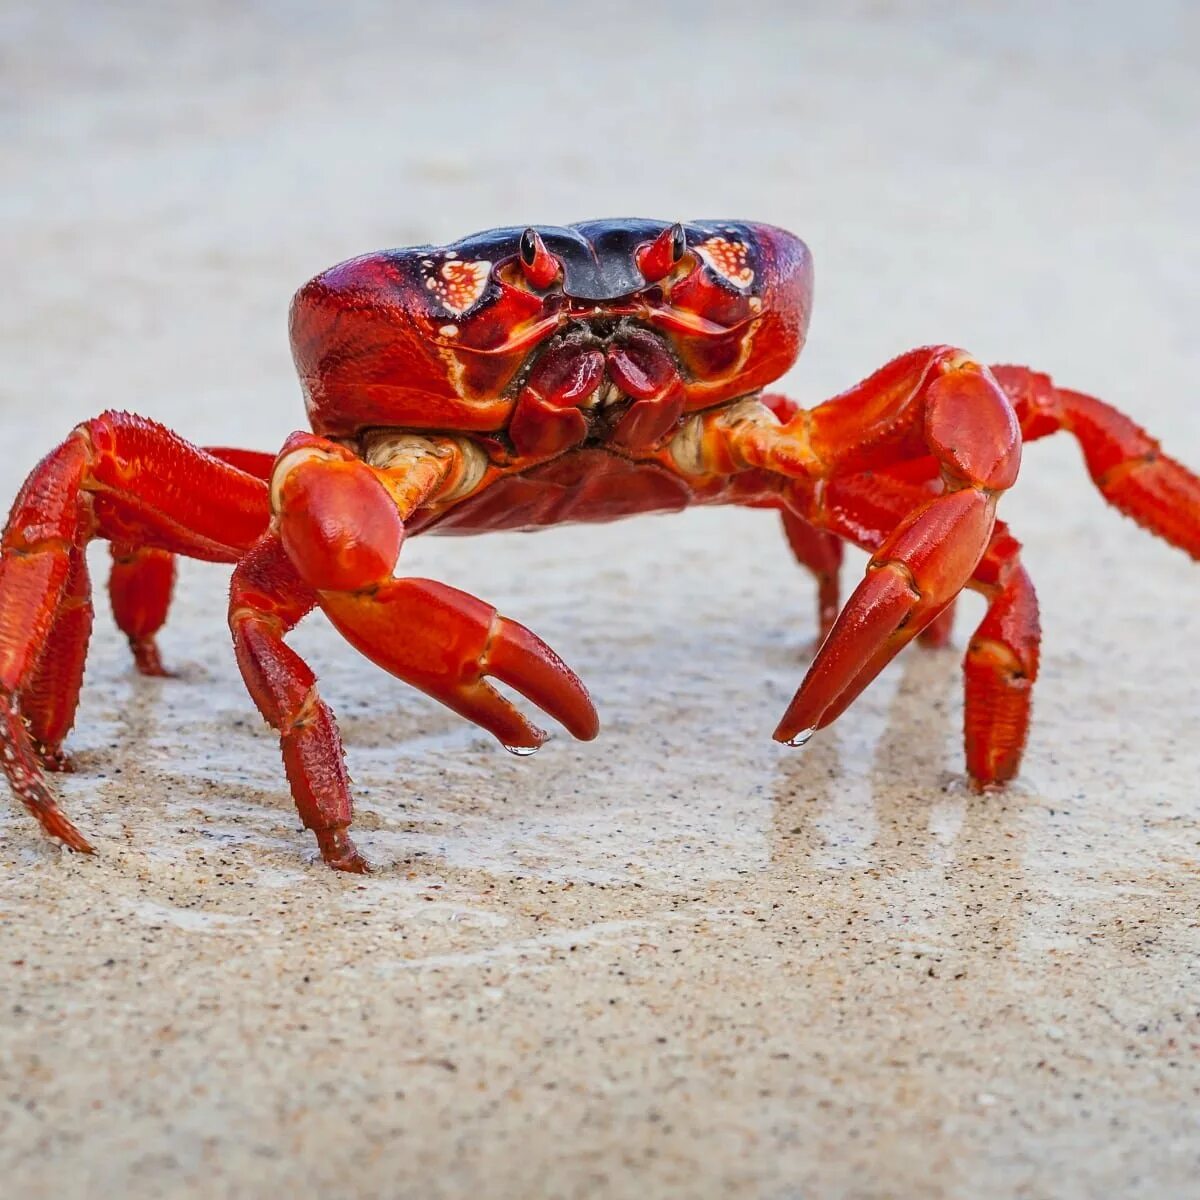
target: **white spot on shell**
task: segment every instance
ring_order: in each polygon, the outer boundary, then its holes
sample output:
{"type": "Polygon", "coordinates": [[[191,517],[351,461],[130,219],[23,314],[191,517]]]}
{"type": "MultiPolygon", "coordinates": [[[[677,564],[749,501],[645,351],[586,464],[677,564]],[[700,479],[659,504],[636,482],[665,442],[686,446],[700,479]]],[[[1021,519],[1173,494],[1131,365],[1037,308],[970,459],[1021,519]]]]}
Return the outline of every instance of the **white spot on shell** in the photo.
{"type": "Polygon", "coordinates": [[[748,248],[744,242],[714,235],[695,248],[709,267],[717,274],[736,287],[741,288],[748,288],[754,281],[754,272],[748,265],[748,248]]]}
{"type": "Polygon", "coordinates": [[[462,315],[481,300],[487,287],[492,263],[487,260],[463,261],[452,260],[444,262],[439,271],[426,278],[425,287],[433,292],[444,309],[456,316],[462,315]]]}

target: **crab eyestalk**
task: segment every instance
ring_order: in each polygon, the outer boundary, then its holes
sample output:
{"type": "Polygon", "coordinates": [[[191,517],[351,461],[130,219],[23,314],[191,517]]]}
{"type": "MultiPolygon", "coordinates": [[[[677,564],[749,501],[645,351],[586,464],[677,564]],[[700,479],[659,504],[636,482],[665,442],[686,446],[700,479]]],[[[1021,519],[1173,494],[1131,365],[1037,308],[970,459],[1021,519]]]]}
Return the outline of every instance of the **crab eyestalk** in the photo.
{"type": "Polygon", "coordinates": [[[525,230],[521,237],[519,245],[519,260],[526,279],[534,289],[543,290],[550,287],[561,274],[561,265],[558,260],[547,248],[537,231],[530,227],[525,230]]]}
{"type": "Polygon", "coordinates": [[[687,250],[686,234],[681,224],[677,223],[663,231],[654,241],[639,247],[635,256],[638,267],[647,282],[654,283],[666,277],[682,259],[687,250]]]}

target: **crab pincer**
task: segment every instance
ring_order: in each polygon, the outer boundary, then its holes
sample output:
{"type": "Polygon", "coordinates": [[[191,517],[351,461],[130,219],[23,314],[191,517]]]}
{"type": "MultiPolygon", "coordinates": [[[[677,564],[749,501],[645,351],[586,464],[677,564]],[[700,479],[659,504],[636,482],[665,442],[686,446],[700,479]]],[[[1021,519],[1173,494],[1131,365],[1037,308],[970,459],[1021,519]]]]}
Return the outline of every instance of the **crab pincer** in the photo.
{"type": "Polygon", "coordinates": [[[492,606],[456,588],[429,579],[405,578],[384,581],[356,593],[324,592],[317,602],[347,640],[378,665],[493,734],[510,751],[529,754],[543,744],[549,735],[531,722],[487,681],[488,675],[510,685],[583,741],[596,737],[599,722],[584,685],[546,643],[522,625],[498,614],[492,606]]]}
{"type": "Polygon", "coordinates": [[[492,733],[508,749],[521,755],[536,750],[548,737],[487,681],[488,676],[507,682],[582,739],[594,738],[599,728],[595,710],[580,680],[540,638],[477,598],[434,580],[393,577],[405,534],[403,518],[455,473],[453,444],[431,440],[418,445],[402,466],[387,471],[373,468],[336,443],[298,433],[286,445],[270,482],[275,525],[235,574],[231,592],[230,622],[243,675],[262,714],[280,732],[283,757],[303,821],[315,832],[327,863],[344,870],[363,871],[367,865],[348,837],[352,805],[339,736],[310,669],[283,643],[283,636],[312,606],[318,605],[347,641],[379,666],[492,733]]]}
{"type": "Polygon", "coordinates": [[[923,438],[941,469],[945,490],[905,516],[871,558],[866,576],[845,605],[776,730],[775,739],[799,744],[840,715],[904,646],[932,623],[970,580],[991,539],[998,496],[1016,481],[1021,455],[1020,427],[1007,397],[987,371],[971,361],[951,358],[937,365],[940,372],[923,390],[923,438]]]}

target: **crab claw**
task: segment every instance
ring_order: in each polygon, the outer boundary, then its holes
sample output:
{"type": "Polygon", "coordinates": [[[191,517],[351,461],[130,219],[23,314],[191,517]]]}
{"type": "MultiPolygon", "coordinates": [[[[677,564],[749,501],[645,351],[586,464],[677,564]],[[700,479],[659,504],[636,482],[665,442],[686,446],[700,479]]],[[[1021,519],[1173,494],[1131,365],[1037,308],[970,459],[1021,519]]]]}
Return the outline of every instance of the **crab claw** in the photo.
{"type": "Polygon", "coordinates": [[[801,745],[814,732],[835,720],[905,645],[936,619],[969,579],[990,538],[994,522],[995,497],[981,490],[969,487],[937,497],[908,516],[874,556],[866,576],[850,598],[817,655],[774,735],[777,740],[801,745]]]}
{"type": "Polygon", "coordinates": [[[320,592],[319,604],[346,639],[373,662],[491,732],[507,748],[517,753],[535,751],[549,735],[533,724],[484,678],[489,675],[513,687],[583,741],[596,737],[599,720],[584,685],[547,644],[523,626],[499,615],[493,607],[466,593],[436,581],[415,578],[391,579],[369,593],[320,592]]]}

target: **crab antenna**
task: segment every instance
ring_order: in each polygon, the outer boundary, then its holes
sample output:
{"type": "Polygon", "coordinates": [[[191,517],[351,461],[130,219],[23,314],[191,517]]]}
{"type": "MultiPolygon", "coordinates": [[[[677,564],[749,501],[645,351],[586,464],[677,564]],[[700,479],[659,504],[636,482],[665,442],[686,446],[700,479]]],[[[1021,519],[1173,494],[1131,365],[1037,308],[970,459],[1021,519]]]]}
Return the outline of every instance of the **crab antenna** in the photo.
{"type": "Polygon", "coordinates": [[[560,274],[561,267],[559,261],[546,247],[542,239],[535,229],[528,227],[522,234],[519,246],[519,258],[524,275],[531,286],[540,289],[548,288],[560,274]]]}
{"type": "Polygon", "coordinates": [[[635,255],[638,268],[648,283],[656,282],[666,276],[683,257],[687,249],[686,234],[681,223],[677,223],[665,229],[653,242],[644,244],[638,248],[635,255]]]}

